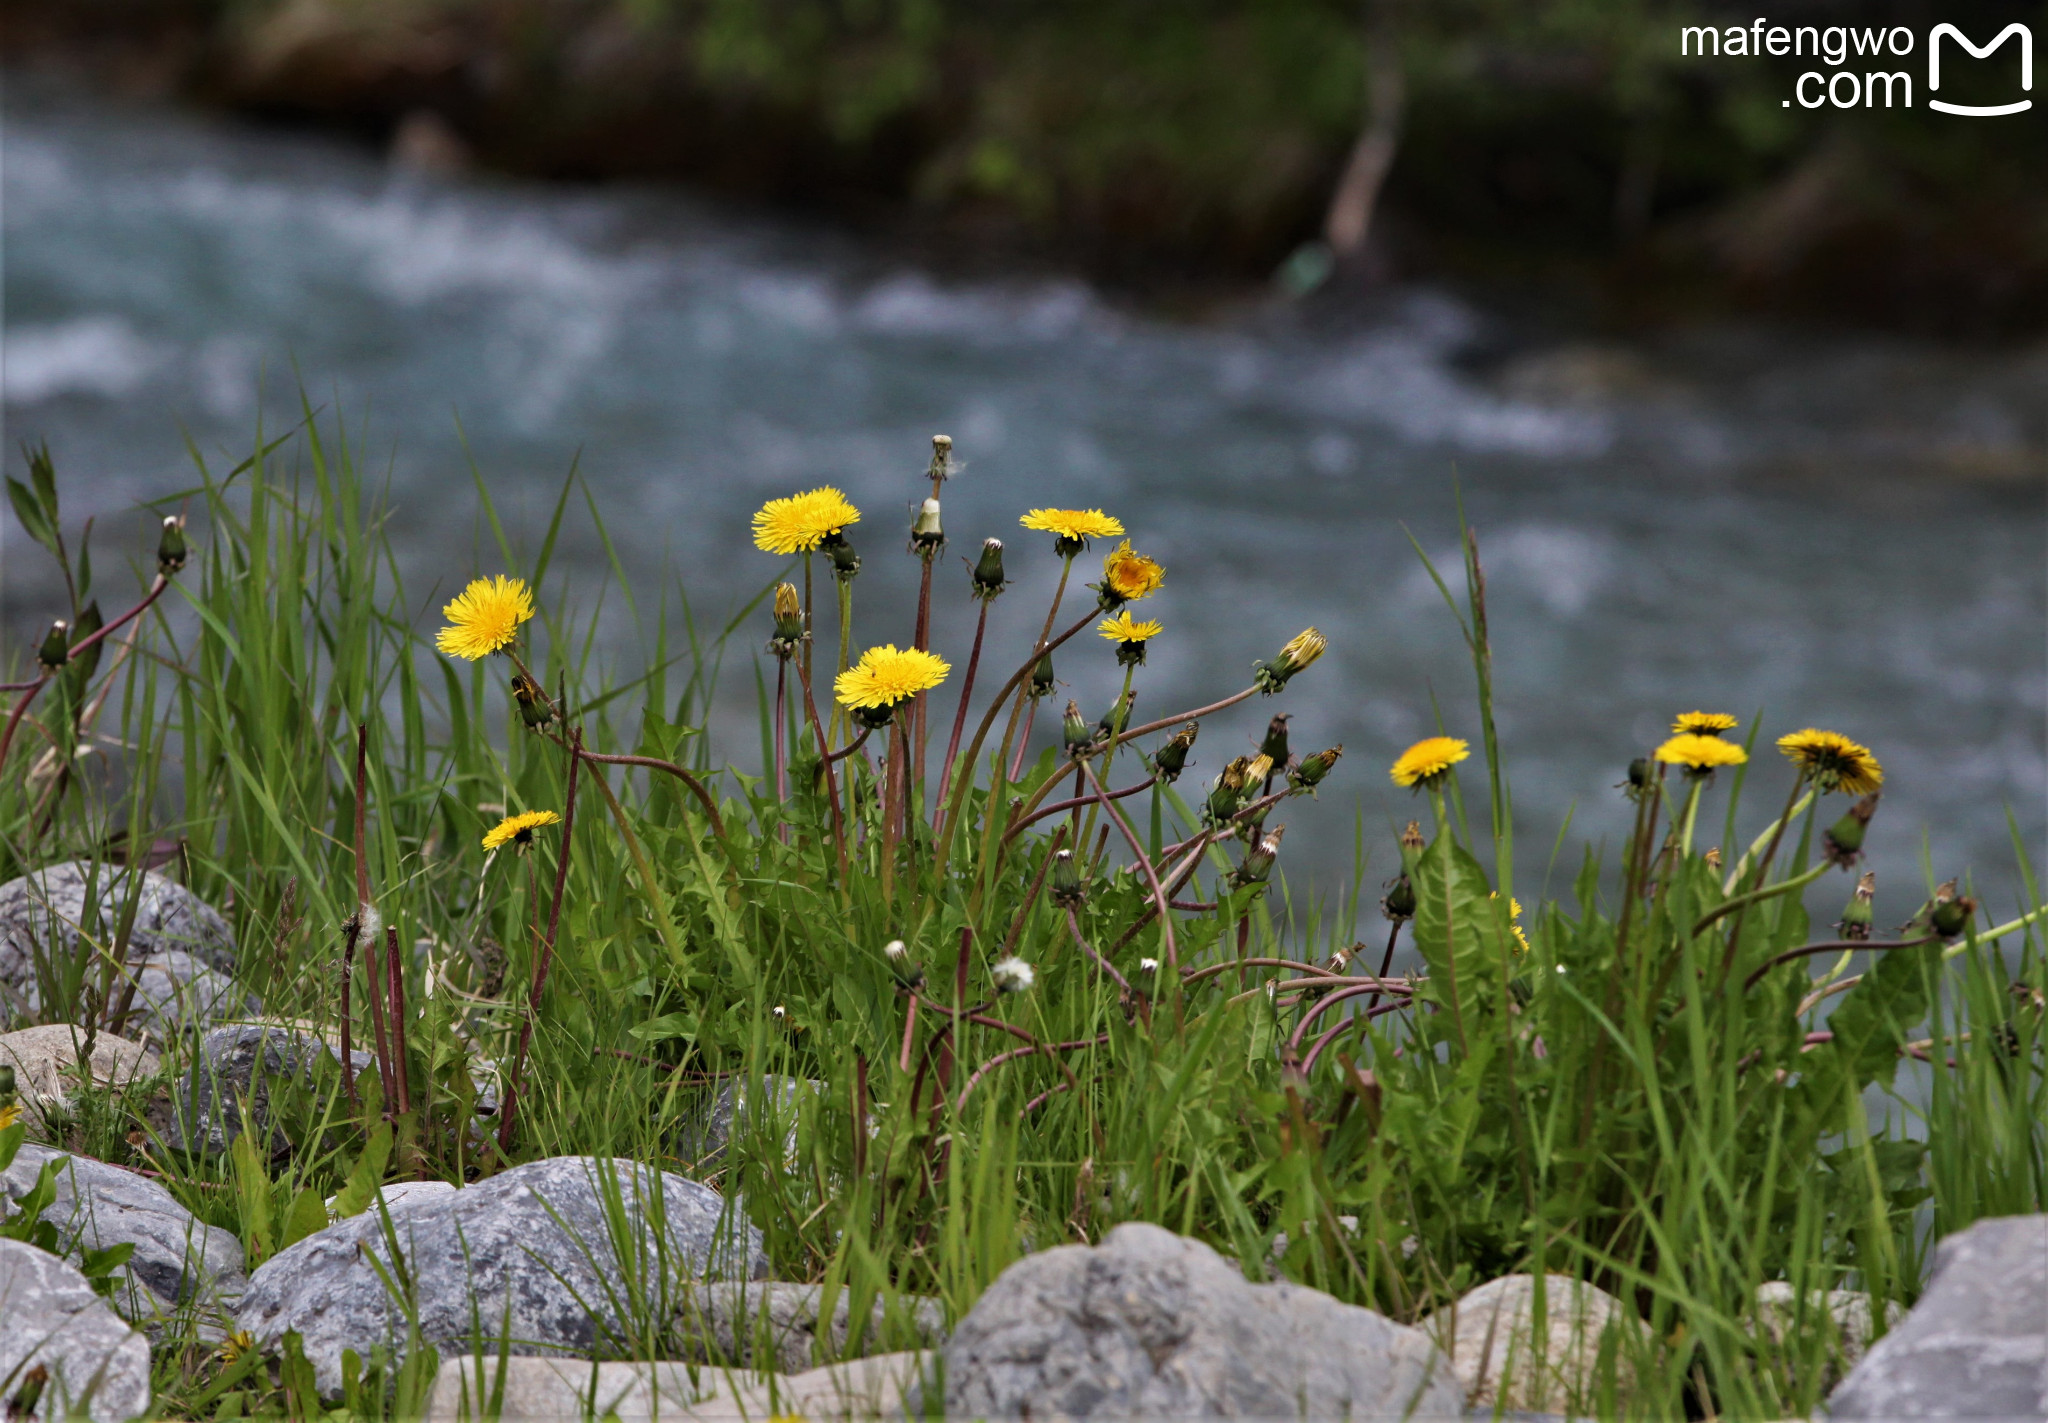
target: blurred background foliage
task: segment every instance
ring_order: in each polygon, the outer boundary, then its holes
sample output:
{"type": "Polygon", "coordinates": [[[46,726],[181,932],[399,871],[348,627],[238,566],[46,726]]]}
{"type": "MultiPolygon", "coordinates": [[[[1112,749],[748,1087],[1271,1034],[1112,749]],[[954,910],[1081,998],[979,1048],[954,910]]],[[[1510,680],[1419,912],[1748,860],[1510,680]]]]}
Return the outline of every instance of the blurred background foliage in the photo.
{"type": "MultiPolygon", "coordinates": [[[[1952,334],[2001,335],[2037,330],[2048,307],[2048,215],[2039,114],[1989,121],[1942,116],[1925,108],[1926,33],[1947,20],[1982,41],[2017,19],[2048,35],[2048,5],[1995,0],[1790,0],[1765,12],[1770,24],[1910,28],[1914,52],[1844,63],[1912,74],[1913,109],[1804,110],[1784,102],[1813,59],[1680,56],[1683,25],[1751,25],[1756,11],[1686,0],[4,0],[13,51],[68,44],[143,82],[278,118],[343,125],[379,142],[427,114],[486,167],[566,178],[675,177],[896,232],[956,252],[1072,262],[1109,281],[1166,292],[1261,279],[1322,228],[1328,203],[1367,113],[1373,58],[1396,57],[1402,85],[1398,149],[1360,276],[1445,277],[1590,308],[1613,320],[1681,318],[1738,306],[1952,334]]],[[[2012,84],[2012,47],[1950,82],[2012,84]]]]}

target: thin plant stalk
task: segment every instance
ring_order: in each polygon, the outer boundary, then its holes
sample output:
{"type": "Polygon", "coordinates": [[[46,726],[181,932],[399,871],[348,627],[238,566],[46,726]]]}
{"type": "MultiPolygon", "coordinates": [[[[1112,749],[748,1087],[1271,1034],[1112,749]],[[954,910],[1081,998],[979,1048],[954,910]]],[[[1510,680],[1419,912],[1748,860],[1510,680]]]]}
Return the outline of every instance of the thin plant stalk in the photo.
{"type": "Polygon", "coordinates": [[[526,1059],[559,930],[572,847],[572,835],[577,802],[578,772],[583,756],[581,729],[571,732],[571,744],[559,858],[547,929],[537,957],[530,996],[500,1117],[498,1140],[501,1153],[510,1149],[526,1059]]]}
{"type": "Polygon", "coordinates": [[[953,725],[943,761],[940,785],[932,807],[936,829],[955,769],[957,753],[964,728],[982,649],[990,600],[982,597],[969,659],[964,675],[953,725]]]}

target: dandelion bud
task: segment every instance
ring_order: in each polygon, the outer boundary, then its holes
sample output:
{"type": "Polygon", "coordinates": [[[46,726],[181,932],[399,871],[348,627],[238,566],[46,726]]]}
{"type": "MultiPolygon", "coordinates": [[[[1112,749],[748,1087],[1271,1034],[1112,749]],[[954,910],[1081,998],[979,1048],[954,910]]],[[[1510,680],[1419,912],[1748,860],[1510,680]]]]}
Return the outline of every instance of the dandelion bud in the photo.
{"type": "Polygon", "coordinates": [[[1960,935],[1974,915],[1977,905],[1973,897],[1953,895],[1953,880],[1949,884],[1951,897],[1945,898],[1938,894],[1932,910],[1931,921],[1934,931],[1944,939],[1952,939],[1960,935]]]}
{"type": "Polygon", "coordinates": [[[1275,827],[1247,849],[1246,855],[1233,876],[1239,887],[1265,883],[1269,877],[1279,851],[1281,838],[1285,829],[1284,825],[1275,827]]]}
{"type": "Polygon", "coordinates": [[[1404,873],[1414,875],[1418,858],[1426,843],[1418,820],[1410,819],[1399,838],[1399,845],[1404,873]]]}
{"type": "Polygon", "coordinates": [[[1393,881],[1386,896],[1381,901],[1382,912],[1388,920],[1398,922],[1413,918],[1417,907],[1417,899],[1411,879],[1407,873],[1403,873],[1393,881]]]}
{"type": "Polygon", "coordinates": [[[1654,782],[1654,761],[1648,757],[1638,757],[1629,762],[1625,781],[1618,784],[1630,801],[1639,800],[1648,794],[1654,782]]]}
{"type": "Polygon", "coordinates": [[[819,543],[819,549],[830,556],[835,577],[842,582],[850,582],[861,570],[861,559],[842,531],[829,534],[819,543]]]}
{"type": "Polygon", "coordinates": [[[1292,714],[1278,714],[1271,719],[1259,748],[1260,753],[1277,766],[1285,767],[1290,759],[1287,724],[1292,714]]]}
{"type": "Polygon", "coordinates": [[[1153,770],[1169,784],[1173,783],[1186,767],[1189,754],[1199,732],[1199,723],[1191,721],[1178,730],[1159,751],[1153,761],[1153,770]]]}
{"type": "Polygon", "coordinates": [[[523,674],[515,674],[510,685],[524,724],[530,729],[539,730],[550,724],[556,716],[554,707],[539,684],[523,674]]]}
{"type": "Polygon", "coordinates": [[[163,521],[157,557],[160,574],[167,578],[175,575],[181,570],[187,559],[188,552],[182,529],[182,521],[175,516],[166,516],[163,521]]]}
{"type": "Polygon", "coordinates": [[[1098,739],[1105,740],[1120,733],[1129,724],[1131,713],[1135,703],[1135,691],[1121,693],[1109,712],[1097,723],[1096,734],[1098,739]]]}
{"type": "Polygon", "coordinates": [[[1288,642],[1271,662],[1254,663],[1254,681],[1261,692],[1269,695],[1279,692],[1291,677],[1317,660],[1327,648],[1327,639],[1313,627],[1306,629],[1288,642]]]}
{"type": "Polygon", "coordinates": [[[952,457],[953,440],[949,435],[936,434],[932,436],[932,455],[926,476],[935,484],[946,480],[959,471],[960,466],[952,457]]]}
{"type": "Polygon", "coordinates": [[[1874,898],[1875,874],[1873,870],[1862,875],[1836,926],[1842,938],[1846,940],[1866,940],[1870,937],[1874,920],[1874,898]]]}
{"type": "Polygon", "coordinates": [[[1051,653],[1047,651],[1041,655],[1033,670],[1026,694],[1033,699],[1040,699],[1052,694],[1056,684],[1054,668],[1051,653]]]}
{"type": "Polygon", "coordinates": [[[35,1417],[39,1403],[49,1381],[49,1370],[46,1364],[38,1363],[21,1374],[21,1384],[7,1404],[6,1415],[8,1419],[29,1419],[35,1417]]]}
{"type": "Polygon", "coordinates": [[[1290,774],[1290,784],[1295,788],[1313,790],[1326,776],[1343,753],[1343,748],[1341,744],[1324,750],[1312,753],[1302,758],[1290,774]]]}
{"type": "Polygon", "coordinates": [[[974,594],[985,601],[991,600],[1002,592],[1006,582],[1003,560],[1003,545],[1000,539],[988,538],[984,543],[981,555],[972,572],[974,594]]]}
{"type": "Polygon", "coordinates": [[[0,1064],[0,1112],[14,1104],[16,1092],[16,1074],[13,1065],[0,1064]]]}
{"type": "Polygon", "coordinates": [[[1273,772],[1275,763],[1270,756],[1260,753],[1251,758],[1246,764],[1246,778],[1247,784],[1264,782],[1273,772]]]}
{"type": "Polygon", "coordinates": [[[939,500],[935,498],[926,498],[914,520],[911,531],[911,547],[913,551],[928,556],[944,544],[944,538],[941,525],[941,509],[939,500]]]}
{"type": "Polygon", "coordinates": [[[1064,744],[1069,755],[1078,757],[1086,754],[1095,741],[1095,733],[1086,722],[1075,701],[1070,700],[1065,711],[1063,724],[1064,744]]]}
{"type": "Polygon", "coordinates": [[[806,637],[805,618],[798,591],[792,584],[785,582],[777,585],[774,593],[772,610],[773,633],[766,647],[776,657],[786,659],[795,653],[806,637]]]}
{"type": "Polygon", "coordinates": [[[38,652],[38,661],[46,668],[53,672],[64,667],[69,659],[69,625],[63,618],[54,621],[38,652]]]}
{"type": "Polygon", "coordinates": [[[1020,958],[1010,956],[999,961],[990,968],[991,976],[998,990],[1007,994],[1018,994],[1030,991],[1035,981],[1035,973],[1031,966],[1020,958]]]}
{"type": "Polygon", "coordinates": [[[1210,825],[1219,826],[1228,821],[1243,805],[1251,761],[1240,756],[1227,764],[1210,793],[1205,810],[1205,818],[1210,825]]]}
{"type": "Polygon", "coordinates": [[[1859,860],[1868,824],[1874,815],[1881,793],[1874,791],[1854,804],[1823,836],[1823,852],[1829,862],[1845,869],[1859,860]]]}
{"type": "Polygon", "coordinates": [[[1055,852],[1050,875],[1050,894],[1054,903],[1064,908],[1076,907],[1086,898],[1086,888],[1082,880],[1079,867],[1071,850],[1062,848],[1055,852]]]}
{"type": "Polygon", "coordinates": [[[1714,871],[1719,871],[1723,863],[1723,857],[1721,849],[1717,846],[1705,851],[1702,856],[1703,862],[1708,869],[1714,871]]]}

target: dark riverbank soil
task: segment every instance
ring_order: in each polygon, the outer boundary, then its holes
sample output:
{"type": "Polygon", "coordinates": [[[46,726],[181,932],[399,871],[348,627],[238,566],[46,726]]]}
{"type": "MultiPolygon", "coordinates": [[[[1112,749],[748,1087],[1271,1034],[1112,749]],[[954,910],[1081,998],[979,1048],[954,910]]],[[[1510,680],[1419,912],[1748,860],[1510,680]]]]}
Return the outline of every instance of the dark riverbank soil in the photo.
{"type": "MultiPolygon", "coordinates": [[[[920,48],[895,35],[858,39],[774,34],[772,53],[679,12],[582,0],[91,0],[0,0],[7,63],[64,66],[124,92],[170,97],[268,121],[338,130],[413,160],[564,180],[669,179],[851,225],[922,250],[939,265],[1060,264],[1153,304],[1201,306],[1267,281],[1291,251],[1315,236],[1356,126],[1356,55],[1330,52],[1349,31],[1251,32],[1228,16],[1155,42],[1047,7],[1050,19],[959,25],[920,48]]],[[[1452,279],[1498,306],[1616,330],[1753,312],[1943,337],[2028,338],[2048,328],[2048,196],[2000,163],[1889,142],[1895,131],[1828,129],[1765,160],[1736,162],[1720,151],[1707,112],[1716,97],[1673,89],[1680,113],[1648,147],[1607,104],[1597,69],[1558,61],[1502,69],[1492,87],[1418,89],[1369,253],[1339,281],[1355,290],[1387,277],[1452,279]]]]}

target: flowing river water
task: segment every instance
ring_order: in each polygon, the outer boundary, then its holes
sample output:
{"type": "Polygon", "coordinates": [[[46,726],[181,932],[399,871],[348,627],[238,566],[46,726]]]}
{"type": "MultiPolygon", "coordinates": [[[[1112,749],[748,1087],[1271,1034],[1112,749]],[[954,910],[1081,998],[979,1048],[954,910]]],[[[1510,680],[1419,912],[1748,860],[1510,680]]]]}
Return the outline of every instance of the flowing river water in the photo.
{"type": "MultiPolygon", "coordinates": [[[[1141,718],[1203,703],[1245,684],[1251,663],[1312,622],[1332,648],[1284,697],[1299,750],[1342,741],[1347,756],[1314,805],[1291,805],[1284,868],[1335,889],[1362,824],[1373,891],[1390,870],[1393,828],[1420,808],[1385,775],[1394,754],[1437,725],[1477,740],[1470,662],[1409,535],[1455,580],[1459,493],[1488,568],[1499,716],[1519,817],[1518,893],[1538,890],[1565,815],[1575,817],[1549,890],[1564,894],[1583,839],[1616,841],[1627,824],[1614,784],[1679,710],[1762,714],[1766,737],[1809,724],[1839,729],[1873,746],[1889,777],[1872,840],[1881,922],[1921,899],[1922,847],[1936,877],[1969,871],[2001,918],[2020,894],[2008,813],[2040,865],[2048,809],[2048,348],[1985,353],[1727,323],[1618,344],[1550,343],[1449,293],[1415,288],[1346,316],[1252,302],[1197,323],[1160,319],[1056,277],[947,278],[885,247],[667,193],[421,178],[344,145],[82,96],[16,78],[7,85],[4,140],[6,460],[20,474],[22,440],[50,442],[70,518],[135,519],[134,504],[192,483],[186,439],[219,471],[294,418],[300,391],[344,419],[399,512],[392,529],[422,623],[466,576],[499,568],[472,489],[473,458],[521,547],[531,550],[571,463],[580,469],[635,592],[639,627],[614,593],[602,618],[608,659],[635,668],[680,587],[708,622],[753,596],[777,569],[747,538],[748,515],[764,498],[832,481],[862,508],[859,642],[908,641],[915,562],[901,551],[933,431],[950,432],[967,469],[947,490],[936,644],[963,665],[972,616],[957,555],[1003,536],[1017,583],[994,609],[990,661],[1008,672],[1044,614],[1056,567],[1045,536],[1018,529],[1017,513],[1040,503],[1108,508],[1170,572],[1146,611],[1167,625],[1139,679],[1141,718]]],[[[3,574],[14,657],[53,601],[41,555],[10,527],[3,574]]],[[[719,756],[757,763],[752,675],[736,657],[712,732],[719,756]]],[[[1109,646],[1089,636],[1061,656],[1059,675],[1093,720],[1118,686],[1109,646]]],[[[579,504],[551,577],[588,611],[607,564],[579,504]]],[[[1247,749],[1276,705],[1256,698],[1204,730],[1194,778],[1247,749]]],[[[1745,837],[1776,807],[1785,778],[1771,767],[1745,817],[1745,837]]],[[[1830,879],[1809,898],[1818,920],[1849,887],[1830,879]]]]}

